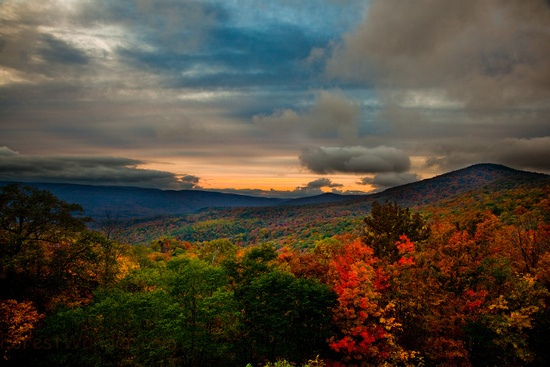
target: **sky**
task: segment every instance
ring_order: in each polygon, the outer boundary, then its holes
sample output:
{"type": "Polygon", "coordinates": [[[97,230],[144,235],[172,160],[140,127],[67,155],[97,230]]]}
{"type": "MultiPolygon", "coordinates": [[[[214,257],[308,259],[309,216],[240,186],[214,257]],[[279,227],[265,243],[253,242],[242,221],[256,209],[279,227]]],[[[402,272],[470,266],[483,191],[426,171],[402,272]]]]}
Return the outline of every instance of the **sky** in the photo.
{"type": "Polygon", "coordinates": [[[550,0],[535,0],[131,0],[0,0],[0,180],[59,182],[104,185],[123,185],[169,189],[202,189],[273,197],[298,197],[323,193],[367,193],[427,178],[478,163],[497,163],[523,170],[550,173],[550,0]]]}

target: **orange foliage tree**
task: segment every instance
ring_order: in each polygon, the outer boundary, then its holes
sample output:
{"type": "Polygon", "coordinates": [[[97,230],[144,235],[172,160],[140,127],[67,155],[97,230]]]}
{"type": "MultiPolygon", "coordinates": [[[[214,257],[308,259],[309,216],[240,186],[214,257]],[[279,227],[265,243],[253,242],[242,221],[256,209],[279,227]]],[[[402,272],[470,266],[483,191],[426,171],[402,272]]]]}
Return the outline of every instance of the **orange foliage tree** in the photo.
{"type": "Polygon", "coordinates": [[[397,343],[397,336],[401,329],[401,325],[395,317],[395,303],[383,295],[389,290],[388,275],[382,267],[377,265],[377,260],[373,255],[373,250],[364,244],[360,238],[344,244],[329,264],[329,271],[330,281],[338,297],[338,304],[333,313],[334,320],[341,333],[330,340],[330,347],[341,354],[344,361],[361,365],[380,365],[384,363],[399,363],[407,365],[414,359],[415,353],[406,351],[397,343]]]}
{"type": "Polygon", "coordinates": [[[0,335],[2,346],[0,353],[2,353],[2,359],[7,360],[11,351],[15,349],[26,347],[26,343],[32,338],[32,333],[38,322],[44,315],[38,312],[31,302],[25,301],[21,302],[11,299],[7,300],[0,300],[0,335]]]}

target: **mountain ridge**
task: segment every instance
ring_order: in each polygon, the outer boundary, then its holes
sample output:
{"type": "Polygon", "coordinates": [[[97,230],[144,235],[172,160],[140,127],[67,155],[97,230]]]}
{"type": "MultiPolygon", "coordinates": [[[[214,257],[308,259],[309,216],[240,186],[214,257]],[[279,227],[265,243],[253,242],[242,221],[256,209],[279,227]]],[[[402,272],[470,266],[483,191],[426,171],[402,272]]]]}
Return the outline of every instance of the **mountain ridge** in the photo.
{"type": "Polygon", "coordinates": [[[425,205],[435,201],[442,200],[471,190],[478,189],[487,185],[496,185],[501,181],[506,180],[513,185],[525,184],[526,181],[530,181],[534,184],[538,182],[546,181],[550,181],[550,175],[539,173],[514,169],[500,164],[488,163],[479,163],[466,167],[451,171],[426,179],[390,188],[382,192],[374,194],[382,199],[389,197],[390,201],[394,201],[404,206],[414,206],[425,205]],[[428,197],[422,194],[428,191],[431,193],[428,197]]]}
{"type": "MultiPolygon", "coordinates": [[[[413,183],[405,185],[374,194],[351,197],[341,201],[306,204],[302,201],[295,205],[288,203],[278,206],[250,208],[212,208],[188,215],[168,217],[133,222],[123,225],[125,237],[133,244],[145,244],[160,238],[173,238],[181,241],[196,242],[207,241],[219,238],[226,238],[235,243],[240,243],[245,246],[267,242],[282,246],[288,245],[297,248],[312,246],[317,241],[331,237],[337,234],[349,234],[353,236],[360,236],[363,220],[369,213],[374,202],[393,202],[428,216],[473,211],[490,211],[495,214],[515,212],[520,206],[531,210],[537,205],[550,197],[550,176],[546,175],[514,170],[504,166],[486,165],[476,165],[413,183]]],[[[326,194],[329,199],[335,195],[326,194]]]]}
{"type": "MultiPolygon", "coordinates": [[[[499,185],[503,187],[533,184],[540,182],[550,182],[550,176],[545,174],[518,170],[502,165],[490,163],[481,163],[448,172],[426,179],[390,188],[380,192],[361,195],[345,195],[329,193],[294,199],[270,198],[201,190],[166,190],[125,186],[101,186],[61,183],[20,182],[22,184],[49,191],[64,201],[79,204],[84,208],[85,214],[95,219],[108,216],[118,219],[129,219],[188,214],[209,208],[222,208],[251,207],[264,208],[282,206],[297,206],[312,205],[322,207],[340,206],[359,207],[369,206],[374,201],[393,201],[403,206],[419,206],[428,204],[488,185],[499,185]]],[[[10,183],[2,180],[0,186],[10,183]]]]}

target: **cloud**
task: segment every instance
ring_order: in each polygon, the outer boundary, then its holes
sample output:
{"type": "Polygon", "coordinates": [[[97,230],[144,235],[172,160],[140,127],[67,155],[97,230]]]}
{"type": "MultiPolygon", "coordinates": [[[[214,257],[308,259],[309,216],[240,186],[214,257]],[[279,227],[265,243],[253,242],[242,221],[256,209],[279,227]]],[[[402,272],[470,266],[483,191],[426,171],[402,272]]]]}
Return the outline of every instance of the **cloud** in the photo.
{"type": "Polygon", "coordinates": [[[356,141],[358,134],[358,129],[360,114],[360,106],[350,101],[339,93],[333,93],[326,91],[320,91],[312,106],[307,111],[300,113],[290,109],[286,109],[276,110],[272,115],[255,115],[252,120],[257,124],[278,135],[287,136],[294,136],[302,139],[307,138],[316,138],[321,137],[337,139],[346,143],[352,143],[356,141]]]}
{"type": "Polygon", "coordinates": [[[310,50],[310,52],[308,56],[304,61],[305,65],[311,66],[315,65],[315,64],[326,60],[326,53],[327,53],[325,49],[320,47],[315,47],[310,50]]]}
{"type": "Polygon", "coordinates": [[[106,185],[122,185],[146,187],[187,189],[195,187],[199,181],[198,177],[191,175],[179,175],[169,172],[137,168],[143,161],[125,158],[113,157],[53,157],[20,155],[3,146],[0,150],[0,180],[12,181],[59,182],[106,185]]]}
{"type": "Polygon", "coordinates": [[[421,178],[419,176],[413,173],[403,172],[399,173],[393,172],[386,173],[380,173],[372,177],[366,177],[361,179],[357,184],[364,185],[371,185],[378,189],[385,189],[391,187],[399,186],[413,182],[417,181],[421,178]]]}
{"type": "Polygon", "coordinates": [[[305,186],[308,188],[321,188],[326,187],[333,188],[340,187],[344,186],[342,184],[334,183],[329,179],[327,178],[320,178],[318,179],[310,182],[305,186]]]}
{"type": "Polygon", "coordinates": [[[339,191],[336,189],[344,186],[342,184],[334,183],[330,179],[326,178],[320,178],[310,182],[304,186],[300,186],[295,188],[292,196],[297,197],[319,195],[324,193],[323,188],[332,188],[334,193],[339,191]]]}
{"type": "Polygon", "coordinates": [[[427,166],[432,167],[436,166],[445,170],[461,168],[468,165],[482,162],[493,163],[497,163],[513,167],[519,169],[525,169],[546,172],[550,172],[550,136],[545,137],[531,138],[509,138],[499,139],[490,143],[480,139],[473,138],[468,141],[464,141],[461,139],[450,139],[444,142],[438,147],[434,147],[433,155],[427,160],[427,166]]]}
{"type": "Polygon", "coordinates": [[[199,183],[200,179],[199,177],[192,175],[182,175],[178,180],[179,183],[188,186],[187,188],[191,188],[195,186],[199,183]]]}
{"type": "Polygon", "coordinates": [[[336,80],[368,88],[374,86],[381,101],[380,107],[368,115],[368,142],[399,146],[409,154],[428,158],[428,166],[442,170],[454,169],[481,162],[495,162],[519,168],[549,172],[550,166],[547,158],[548,119],[550,96],[550,2],[541,0],[511,1],[490,0],[484,1],[468,0],[448,3],[429,0],[406,2],[398,0],[372,0],[361,24],[335,44],[330,44],[324,49],[330,55],[325,65],[327,74],[336,80]]]}
{"type": "MultiPolygon", "coordinates": [[[[482,161],[496,161],[525,169],[548,170],[547,151],[550,75],[548,6],[544,0],[468,0],[445,3],[429,0],[410,2],[395,0],[306,0],[302,1],[234,0],[94,0],[84,1],[52,0],[0,1],[0,148],[4,170],[8,157],[16,169],[30,179],[57,177],[82,182],[115,182],[168,187],[199,187],[198,176],[143,169],[147,163],[140,160],[101,162],[95,156],[87,163],[73,155],[93,154],[108,157],[146,157],[157,162],[173,162],[172,167],[195,167],[202,180],[228,172],[256,172],[265,183],[270,176],[304,175],[302,188],[309,188],[310,172],[371,175],[381,185],[406,178],[406,172],[420,173],[425,159],[433,168],[428,173],[482,161]],[[303,146],[318,147],[303,150],[299,161],[297,156],[303,146]],[[17,150],[33,156],[17,155],[17,150]]],[[[213,177],[207,180],[209,187],[225,185],[213,177]]],[[[358,180],[347,176],[346,183],[358,180]]],[[[326,186],[323,191],[341,188],[326,186]]],[[[286,195],[297,195],[291,188],[286,195]]]]}
{"type": "Polygon", "coordinates": [[[73,19],[82,25],[91,28],[107,24],[121,26],[134,36],[136,41],[147,44],[154,48],[163,48],[169,45],[173,51],[184,52],[195,50],[207,39],[209,31],[222,19],[226,16],[222,8],[206,2],[190,0],[166,0],[162,1],[146,0],[120,0],[115,2],[102,0],[97,0],[84,3],[78,8],[78,13],[73,19]]]}
{"type": "Polygon", "coordinates": [[[269,190],[253,189],[232,189],[228,188],[222,189],[206,190],[209,191],[215,191],[220,192],[262,197],[279,198],[284,198],[288,199],[319,195],[326,192],[321,189],[326,188],[331,188],[333,193],[342,194],[363,194],[363,192],[351,192],[339,190],[340,187],[341,189],[344,185],[337,183],[331,181],[333,180],[326,178],[320,178],[310,182],[305,185],[296,187],[294,190],[277,190],[273,189],[269,190]]]}
{"type": "Polygon", "coordinates": [[[0,157],[10,157],[17,156],[19,153],[15,151],[14,151],[9,148],[5,146],[1,146],[3,147],[0,147],[0,157]]]}
{"type": "MultiPolygon", "coordinates": [[[[131,55],[147,55],[153,64],[159,60],[166,63],[164,54],[178,56],[193,54],[207,41],[209,34],[225,16],[222,6],[195,0],[167,0],[162,2],[149,0],[120,0],[115,2],[102,0],[79,2],[59,0],[31,0],[23,2],[13,1],[0,2],[0,20],[4,27],[0,34],[0,65],[36,75],[28,80],[34,83],[45,80],[37,80],[37,75],[60,78],[75,83],[104,85],[106,78],[129,81],[132,76],[126,74],[132,69],[140,69],[131,55]]],[[[167,71],[172,74],[173,69],[167,71]]]]}
{"type": "Polygon", "coordinates": [[[411,163],[409,157],[402,151],[392,147],[382,146],[371,148],[360,146],[349,146],[347,147],[328,147],[308,148],[303,150],[299,158],[303,166],[316,173],[323,174],[339,172],[346,173],[372,173],[395,172],[404,172],[410,169],[411,163]]]}
{"type": "Polygon", "coordinates": [[[208,41],[197,51],[183,54],[175,51],[167,44],[160,50],[131,50],[125,55],[134,59],[140,65],[171,73],[170,86],[181,87],[200,87],[217,88],[221,87],[235,89],[261,85],[265,88],[276,88],[291,89],[312,87],[316,83],[302,66],[310,48],[321,46],[327,40],[311,34],[299,27],[283,24],[253,28],[246,28],[223,23],[208,33],[208,41]],[[292,88],[287,84],[292,82],[292,88]]]}
{"type": "MultiPolygon", "coordinates": [[[[208,140],[233,141],[241,137],[227,133],[248,125],[250,116],[262,111],[271,111],[275,106],[295,104],[303,89],[312,87],[310,76],[299,64],[312,47],[324,45],[327,37],[295,24],[277,21],[277,17],[254,27],[236,22],[243,14],[229,11],[244,10],[238,1],[232,9],[225,1],[169,0],[165,1],[137,0],[70,2],[62,0],[29,1],[24,2],[0,1],[0,59],[0,107],[3,111],[2,126],[19,126],[1,131],[4,139],[0,144],[11,144],[21,149],[32,148],[31,135],[49,137],[41,140],[41,146],[51,151],[65,148],[68,153],[83,147],[93,150],[124,147],[132,150],[166,148],[168,138],[172,149],[181,148],[182,138],[205,148],[208,140]],[[218,96],[205,102],[184,98],[198,94],[218,96]],[[186,132],[191,129],[201,133],[191,135],[186,132]],[[215,124],[224,128],[209,129],[215,124]]],[[[269,2],[252,1],[250,5],[272,7],[269,2]]]]}
{"type": "Polygon", "coordinates": [[[33,83],[44,82],[43,77],[50,78],[50,77],[65,78],[69,75],[75,76],[83,72],[83,67],[88,66],[90,61],[89,55],[77,46],[57,37],[67,33],[59,30],[69,26],[67,19],[74,15],[73,11],[64,6],[63,2],[51,0],[40,2],[20,2],[14,1],[0,2],[0,20],[3,24],[3,28],[0,32],[0,67],[4,67],[12,72],[17,71],[30,74],[25,76],[26,82],[33,83]],[[61,12],[66,17],[58,17],[61,12]]]}
{"type": "Polygon", "coordinates": [[[42,40],[43,45],[40,49],[40,53],[46,62],[51,62],[65,64],[79,64],[84,65],[89,63],[89,59],[84,52],[74,47],[63,41],[56,38],[51,35],[43,35],[42,40]]]}
{"type": "Polygon", "coordinates": [[[422,89],[441,88],[449,99],[460,101],[475,109],[529,105],[543,101],[550,96],[550,34],[547,29],[550,22],[550,7],[548,2],[540,0],[511,1],[491,0],[484,1],[470,0],[450,2],[436,2],[429,0],[406,2],[399,0],[373,0],[362,24],[353,32],[346,35],[327,65],[327,71],[331,76],[367,83],[375,83],[379,88],[406,89],[422,89]]]}

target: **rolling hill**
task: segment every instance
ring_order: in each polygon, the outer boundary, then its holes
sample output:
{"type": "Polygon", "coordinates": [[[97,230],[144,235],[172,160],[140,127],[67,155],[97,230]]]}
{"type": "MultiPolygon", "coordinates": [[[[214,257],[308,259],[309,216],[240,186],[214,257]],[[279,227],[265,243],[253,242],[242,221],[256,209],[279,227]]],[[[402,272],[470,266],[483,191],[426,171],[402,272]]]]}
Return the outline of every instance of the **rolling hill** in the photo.
{"type": "MultiPolygon", "coordinates": [[[[49,191],[62,200],[71,203],[77,203],[83,207],[86,215],[96,219],[100,219],[106,216],[119,219],[141,218],[192,213],[204,208],[219,207],[246,207],[269,206],[282,204],[284,201],[280,199],[265,198],[196,190],[178,190],[180,191],[118,186],[101,186],[53,183],[22,183],[36,188],[49,191]]],[[[0,182],[1,187],[9,182],[0,182]]]]}
{"type": "Polygon", "coordinates": [[[390,189],[380,193],[369,195],[336,198],[330,194],[321,195],[323,202],[315,202],[318,198],[307,198],[284,202],[279,205],[262,207],[216,208],[206,208],[191,214],[147,220],[134,221],[125,225],[124,236],[132,243],[146,243],[159,237],[171,237],[190,242],[226,238],[245,244],[251,244],[268,241],[280,245],[309,246],[316,241],[341,233],[357,234],[362,220],[369,212],[373,201],[384,202],[389,201],[426,213],[439,213],[466,209],[491,210],[497,214],[511,211],[517,205],[532,206],[550,196],[550,176],[542,174],[514,170],[507,167],[490,164],[480,164],[425,180],[390,189]]]}
{"type": "MultiPolygon", "coordinates": [[[[51,183],[24,183],[37,188],[47,190],[66,202],[80,204],[84,209],[86,215],[98,220],[107,216],[121,220],[196,214],[200,217],[206,214],[199,212],[214,208],[238,208],[247,215],[252,216],[256,213],[276,213],[322,211],[328,218],[352,212],[362,215],[368,211],[372,202],[376,200],[380,202],[393,201],[403,206],[416,207],[431,205],[443,200],[475,190],[496,191],[518,187],[532,187],[549,185],[550,176],[542,174],[516,170],[505,166],[493,164],[478,164],[466,168],[444,174],[428,179],[388,189],[382,192],[368,195],[337,195],[332,193],[297,199],[277,199],[195,190],[163,190],[132,187],[104,186],[51,183]]],[[[223,213],[224,209],[209,210],[214,217],[217,212],[223,213]]],[[[1,186],[8,182],[0,182],[1,186]]]]}

